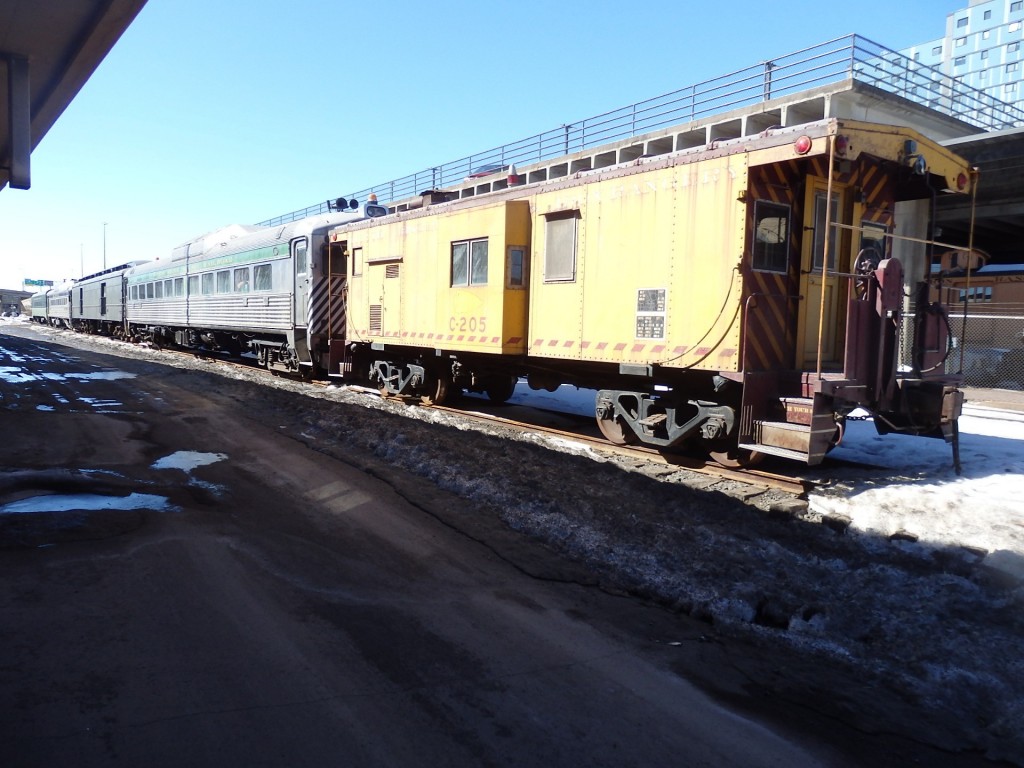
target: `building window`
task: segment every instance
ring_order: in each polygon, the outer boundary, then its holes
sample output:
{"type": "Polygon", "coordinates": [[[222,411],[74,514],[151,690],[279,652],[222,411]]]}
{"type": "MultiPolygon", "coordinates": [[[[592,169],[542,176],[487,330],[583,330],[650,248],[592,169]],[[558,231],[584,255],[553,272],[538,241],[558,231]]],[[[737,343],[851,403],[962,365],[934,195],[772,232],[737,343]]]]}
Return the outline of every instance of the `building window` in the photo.
{"type": "Polygon", "coordinates": [[[960,302],[992,302],[993,286],[976,286],[968,289],[959,289],[959,298],[960,302]]]}
{"type": "Polygon", "coordinates": [[[938,56],[942,54],[942,46],[935,46],[932,50],[932,54],[936,56],[938,56]]]}
{"type": "Polygon", "coordinates": [[[1021,22],[1014,22],[1008,25],[1008,32],[1013,33],[1019,31],[1021,28],[1021,22]]]}
{"type": "Polygon", "coordinates": [[[575,280],[576,245],[577,236],[578,210],[546,215],[545,242],[545,267],[544,278],[545,282],[570,282],[575,280]]]}
{"type": "Polygon", "coordinates": [[[1011,73],[1016,71],[1018,67],[1018,62],[1012,62],[1006,65],[1006,72],[1011,73]]]}
{"type": "Polygon", "coordinates": [[[966,37],[960,37],[955,40],[955,47],[962,47],[967,44],[966,43],[966,37]]]}
{"type": "Polygon", "coordinates": [[[989,51],[987,50],[982,50],[980,53],[980,58],[985,61],[988,57],[989,51]]]}
{"type": "Polygon", "coordinates": [[[784,205],[758,200],[755,204],[755,215],[752,254],[752,266],[755,270],[784,273],[788,271],[789,255],[789,236],[790,208],[784,205]]]}
{"type": "Polygon", "coordinates": [[[1024,6],[1024,2],[1017,1],[1010,4],[1010,13],[1016,12],[1020,12],[1024,6]]]}
{"type": "Polygon", "coordinates": [[[963,17],[956,20],[958,21],[956,23],[957,28],[963,28],[967,27],[968,23],[968,17],[963,17]]]}
{"type": "Polygon", "coordinates": [[[962,56],[955,58],[954,63],[955,66],[961,66],[965,65],[966,61],[966,57],[962,56]]]}
{"type": "Polygon", "coordinates": [[[451,286],[483,285],[487,283],[488,263],[488,239],[482,239],[453,242],[451,246],[451,286]]]}
{"type": "Polygon", "coordinates": [[[1007,53],[1011,53],[1019,51],[1020,47],[1020,42],[1015,42],[1007,44],[1007,53]]]}
{"type": "Polygon", "coordinates": [[[259,265],[254,268],[254,278],[255,282],[254,287],[254,291],[269,291],[272,287],[272,267],[268,264],[263,265],[259,265]]]}
{"type": "Polygon", "coordinates": [[[987,20],[991,19],[992,14],[992,10],[985,10],[983,16],[983,20],[987,20]]]}

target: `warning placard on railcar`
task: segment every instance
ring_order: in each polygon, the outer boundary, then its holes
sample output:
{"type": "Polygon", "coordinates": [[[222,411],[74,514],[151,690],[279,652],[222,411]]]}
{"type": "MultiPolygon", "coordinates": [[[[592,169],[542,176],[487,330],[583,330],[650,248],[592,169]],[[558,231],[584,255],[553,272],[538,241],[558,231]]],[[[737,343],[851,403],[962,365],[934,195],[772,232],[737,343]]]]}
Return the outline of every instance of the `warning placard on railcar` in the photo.
{"type": "Polygon", "coordinates": [[[645,339],[663,339],[665,335],[666,297],[666,289],[662,288],[642,289],[637,290],[636,319],[636,338],[645,339]]]}

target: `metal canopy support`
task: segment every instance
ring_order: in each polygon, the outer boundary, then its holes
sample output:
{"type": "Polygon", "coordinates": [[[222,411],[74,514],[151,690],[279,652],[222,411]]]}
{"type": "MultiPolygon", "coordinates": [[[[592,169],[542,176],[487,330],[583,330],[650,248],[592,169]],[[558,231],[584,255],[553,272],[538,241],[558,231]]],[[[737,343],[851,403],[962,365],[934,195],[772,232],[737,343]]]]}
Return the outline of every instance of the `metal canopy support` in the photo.
{"type": "Polygon", "coordinates": [[[8,160],[9,183],[12,188],[29,190],[31,181],[30,175],[31,129],[29,61],[24,57],[8,56],[6,60],[8,75],[8,109],[10,145],[10,154],[8,160]]]}

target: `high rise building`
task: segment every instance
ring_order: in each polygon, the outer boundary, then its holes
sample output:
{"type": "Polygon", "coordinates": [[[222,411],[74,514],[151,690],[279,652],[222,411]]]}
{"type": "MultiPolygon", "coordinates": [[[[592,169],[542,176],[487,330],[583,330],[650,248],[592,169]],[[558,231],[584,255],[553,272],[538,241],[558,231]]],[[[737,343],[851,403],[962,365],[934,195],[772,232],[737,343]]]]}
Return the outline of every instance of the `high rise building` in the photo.
{"type": "Polygon", "coordinates": [[[1024,69],[1024,0],[969,0],[969,5],[948,15],[944,37],[904,49],[901,53],[922,64],[931,66],[969,87],[983,91],[994,98],[1021,106],[1024,101],[1024,69]]]}

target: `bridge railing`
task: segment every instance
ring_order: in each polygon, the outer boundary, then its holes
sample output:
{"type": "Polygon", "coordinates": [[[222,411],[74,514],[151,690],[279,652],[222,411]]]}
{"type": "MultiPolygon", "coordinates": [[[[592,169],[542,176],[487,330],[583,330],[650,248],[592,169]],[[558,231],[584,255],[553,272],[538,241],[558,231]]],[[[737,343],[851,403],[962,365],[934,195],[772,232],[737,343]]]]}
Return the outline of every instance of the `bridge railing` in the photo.
{"type": "MultiPolygon", "coordinates": [[[[363,201],[372,193],[383,203],[412,197],[426,190],[451,186],[471,179],[474,174],[544,161],[669,127],[708,118],[729,111],[851,79],[856,80],[957,118],[984,131],[1024,125],[1024,109],[999,100],[935,68],[856,35],[841,37],[766,61],[650,99],[561,126],[527,138],[487,150],[345,195],[363,201]]],[[[259,223],[276,225],[330,210],[330,200],[259,223]]]]}

